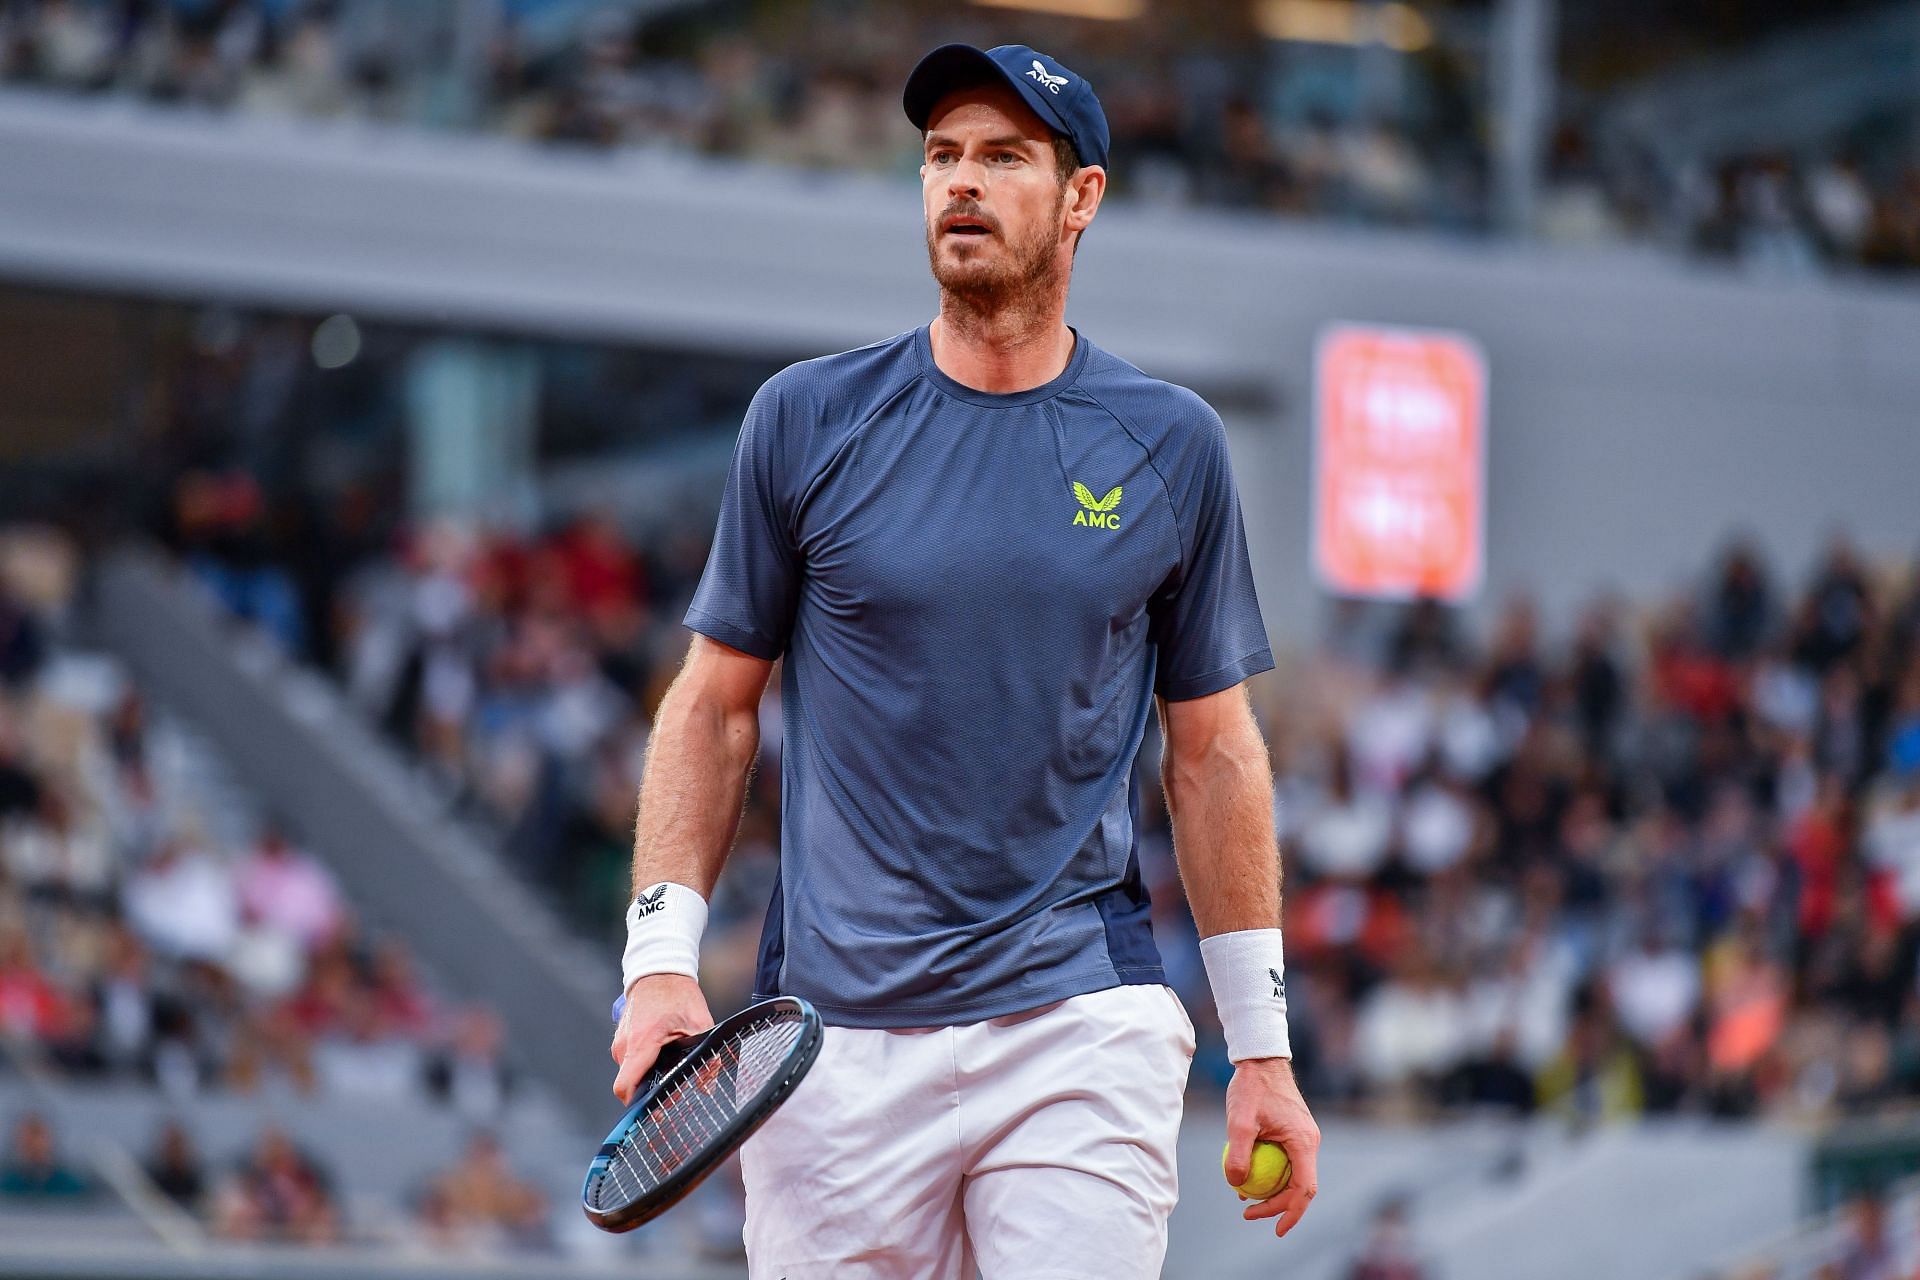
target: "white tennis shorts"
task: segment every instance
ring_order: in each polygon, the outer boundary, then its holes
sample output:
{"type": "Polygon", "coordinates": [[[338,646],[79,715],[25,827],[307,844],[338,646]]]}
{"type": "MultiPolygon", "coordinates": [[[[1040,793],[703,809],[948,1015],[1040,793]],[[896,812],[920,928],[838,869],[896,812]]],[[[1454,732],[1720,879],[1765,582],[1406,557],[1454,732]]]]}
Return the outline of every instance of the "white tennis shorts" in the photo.
{"type": "Polygon", "coordinates": [[[972,1280],[977,1271],[989,1280],[1157,1277],[1165,1255],[1167,1222],[1177,1197],[1176,1141],[1194,1042],[1193,1025],[1170,987],[1132,984],[1089,993],[1018,1014],[960,1026],[913,1029],[827,1028],[819,1058],[795,1092],[741,1151],[746,1195],[745,1241],[751,1280],[972,1280]]]}

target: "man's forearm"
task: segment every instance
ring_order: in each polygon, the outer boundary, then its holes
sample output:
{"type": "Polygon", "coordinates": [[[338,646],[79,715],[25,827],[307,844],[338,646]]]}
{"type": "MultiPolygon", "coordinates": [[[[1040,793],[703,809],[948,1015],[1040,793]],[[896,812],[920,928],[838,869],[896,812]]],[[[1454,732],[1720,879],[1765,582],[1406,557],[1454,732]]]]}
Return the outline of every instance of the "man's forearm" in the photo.
{"type": "Polygon", "coordinates": [[[735,838],[759,736],[757,711],[750,709],[732,711],[677,681],[662,701],[649,741],[639,803],[633,862],[634,892],[664,880],[684,884],[709,898],[735,838]]]}
{"type": "Polygon", "coordinates": [[[1243,930],[1276,928],[1280,922],[1281,872],[1273,821],[1272,775],[1264,743],[1250,721],[1243,731],[1214,735],[1201,750],[1167,754],[1161,775],[1173,828],[1175,851],[1190,907],[1201,937],[1243,930]]]}

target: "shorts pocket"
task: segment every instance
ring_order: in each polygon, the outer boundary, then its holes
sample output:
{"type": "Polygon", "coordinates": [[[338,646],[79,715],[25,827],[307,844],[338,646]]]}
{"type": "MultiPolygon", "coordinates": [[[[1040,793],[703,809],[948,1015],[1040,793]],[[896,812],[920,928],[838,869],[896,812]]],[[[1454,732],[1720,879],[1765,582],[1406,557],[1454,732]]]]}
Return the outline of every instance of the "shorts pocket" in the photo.
{"type": "Polygon", "coordinates": [[[1178,1028],[1181,1033],[1183,1050],[1190,1060],[1197,1049],[1197,1034],[1193,1023],[1177,993],[1169,986],[1163,984],[1160,988],[1171,1007],[1178,1028]]]}

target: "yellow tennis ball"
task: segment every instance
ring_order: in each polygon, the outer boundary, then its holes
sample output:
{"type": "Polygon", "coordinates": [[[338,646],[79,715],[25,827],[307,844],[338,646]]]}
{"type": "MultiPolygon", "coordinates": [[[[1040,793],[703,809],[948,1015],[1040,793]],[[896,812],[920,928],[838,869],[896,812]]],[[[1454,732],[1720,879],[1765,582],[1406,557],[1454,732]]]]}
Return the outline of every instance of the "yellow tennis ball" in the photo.
{"type": "MultiPolygon", "coordinates": [[[[1251,1200],[1266,1200],[1285,1185],[1290,1175],[1290,1162],[1284,1149],[1275,1143],[1259,1140],[1253,1146],[1249,1174],[1246,1182],[1234,1186],[1234,1190],[1251,1200]]],[[[1222,1168],[1225,1175],[1231,1144],[1223,1145],[1222,1168]]]]}

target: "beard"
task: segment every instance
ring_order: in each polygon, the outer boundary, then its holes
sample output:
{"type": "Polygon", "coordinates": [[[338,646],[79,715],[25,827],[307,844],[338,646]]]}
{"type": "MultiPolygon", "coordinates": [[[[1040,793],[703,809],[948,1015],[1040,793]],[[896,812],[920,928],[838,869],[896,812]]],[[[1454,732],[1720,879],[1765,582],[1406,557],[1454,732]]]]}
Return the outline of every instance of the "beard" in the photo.
{"type": "Polygon", "coordinates": [[[1064,185],[1050,217],[1039,221],[1024,237],[1005,239],[1006,252],[998,255],[970,254],[964,259],[944,257],[941,250],[938,220],[928,226],[926,240],[931,271],[940,289],[980,315],[989,315],[1017,307],[1044,293],[1057,273],[1057,227],[1067,194],[1064,185]]]}

